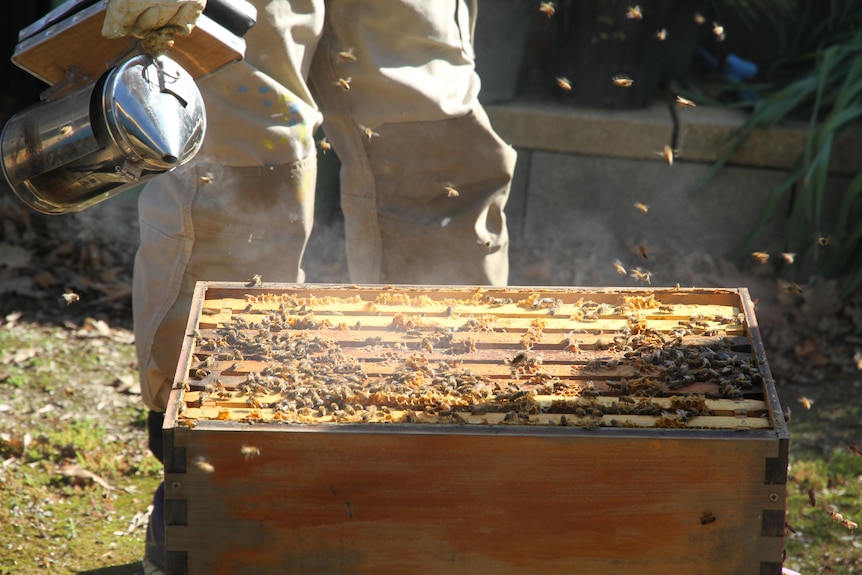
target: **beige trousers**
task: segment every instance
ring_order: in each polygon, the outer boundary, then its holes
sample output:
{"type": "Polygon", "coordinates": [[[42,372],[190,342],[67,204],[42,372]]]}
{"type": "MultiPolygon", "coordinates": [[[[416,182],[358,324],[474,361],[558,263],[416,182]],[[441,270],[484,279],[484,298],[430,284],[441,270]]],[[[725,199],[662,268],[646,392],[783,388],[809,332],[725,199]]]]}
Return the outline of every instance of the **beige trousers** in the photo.
{"type": "Polygon", "coordinates": [[[508,275],[508,238],[504,210],[517,154],[494,133],[478,100],[479,80],[475,73],[471,38],[473,13],[463,0],[255,0],[259,21],[248,34],[246,59],[200,82],[209,120],[204,146],[193,164],[156,178],[142,191],[139,207],[141,241],[135,263],[133,303],[136,341],[144,402],[153,410],[165,410],[189,314],[192,292],[197,281],[245,281],[258,273],[265,281],[305,282],[301,259],[313,224],[316,157],[313,135],[320,122],[342,163],[341,204],[345,219],[347,257],[351,281],[360,283],[451,284],[506,284],[508,275]]]}

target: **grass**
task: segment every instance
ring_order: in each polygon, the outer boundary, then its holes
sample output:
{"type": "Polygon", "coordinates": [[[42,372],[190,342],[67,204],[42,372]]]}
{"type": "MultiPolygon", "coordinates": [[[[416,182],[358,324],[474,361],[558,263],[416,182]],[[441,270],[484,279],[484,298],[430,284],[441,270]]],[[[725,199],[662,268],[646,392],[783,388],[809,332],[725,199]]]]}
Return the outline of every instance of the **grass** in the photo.
{"type": "Polygon", "coordinates": [[[145,411],[138,396],[121,396],[112,385],[119,376],[135,376],[133,343],[122,332],[95,337],[85,331],[25,324],[0,327],[0,449],[0,573],[135,573],[142,554],[145,520],[153,493],[161,478],[160,464],[146,450],[145,411]]]}
{"type": "Polygon", "coordinates": [[[862,523],[862,457],[853,454],[847,449],[837,449],[824,457],[810,453],[795,454],[791,462],[788,487],[787,536],[785,542],[788,558],[786,565],[804,574],[832,573],[849,575],[862,572],[862,538],[857,527],[851,529],[842,524],[842,519],[862,523]],[[840,514],[833,518],[832,513],[840,514]]]}
{"type": "Polygon", "coordinates": [[[80,573],[107,567],[139,562],[143,552],[143,531],[141,527],[127,533],[138,514],[145,513],[158,480],[154,475],[144,473],[123,478],[113,483],[114,488],[109,492],[98,486],[80,487],[57,482],[52,465],[37,464],[7,476],[0,491],[4,503],[0,513],[0,521],[4,526],[0,535],[0,573],[80,573]]]}

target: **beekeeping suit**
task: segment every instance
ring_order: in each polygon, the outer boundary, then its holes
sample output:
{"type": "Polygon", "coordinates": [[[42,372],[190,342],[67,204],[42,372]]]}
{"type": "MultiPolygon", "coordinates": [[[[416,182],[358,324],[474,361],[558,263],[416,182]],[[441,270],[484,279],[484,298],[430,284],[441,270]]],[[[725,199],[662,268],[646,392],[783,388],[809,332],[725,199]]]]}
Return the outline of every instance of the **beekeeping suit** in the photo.
{"type": "MultiPolygon", "coordinates": [[[[301,259],[312,227],[316,173],[315,131],[321,124],[341,162],[341,205],[345,220],[347,259],[351,281],[359,283],[506,284],[508,273],[508,237],[504,211],[517,154],[494,133],[479,102],[471,35],[475,9],[463,0],[251,0],[257,11],[257,24],[246,34],[246,59],[199,81],[207,111],[207,133],[201,150],[193,163],[152,180],[140,194],[140,245],[135,264],[133,299],[136,341],[145,403],[159,412],[165,409],[187,323],[192,292],[197,280],[244,281],[257,274],[267,282],[305,282],[301,259]]],[[[176,26],[179,34],[189,32],[203,0],[112,0],[108,7],[127,4],[103,34],[144,36],[155,25],[176,26]]]]}

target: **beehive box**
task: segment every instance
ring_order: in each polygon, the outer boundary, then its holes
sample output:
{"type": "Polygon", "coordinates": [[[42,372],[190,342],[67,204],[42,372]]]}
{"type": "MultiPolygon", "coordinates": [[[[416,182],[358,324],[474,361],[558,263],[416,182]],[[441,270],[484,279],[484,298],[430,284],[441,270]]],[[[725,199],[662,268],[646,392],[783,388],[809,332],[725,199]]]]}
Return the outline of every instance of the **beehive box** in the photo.
{"type": "Polygon", "coordinates": [[[777,575],[781,572],[789,438],[747,290],[415,287],[213,283],[198,283],[165,421],[167,557],[169,573],[374,573],[567,574],[576,573],[777,575]]]}

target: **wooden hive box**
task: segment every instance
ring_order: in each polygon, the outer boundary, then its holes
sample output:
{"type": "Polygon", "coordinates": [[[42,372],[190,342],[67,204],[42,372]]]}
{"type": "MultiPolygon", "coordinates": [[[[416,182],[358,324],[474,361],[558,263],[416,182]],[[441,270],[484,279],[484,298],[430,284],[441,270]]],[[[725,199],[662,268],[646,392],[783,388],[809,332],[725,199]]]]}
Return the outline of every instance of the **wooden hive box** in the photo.
{"type": "Polygon", "coordinates": [[[201,574],[286,573],[654,574],[779,575],[782,562],[789,437],[761,341],[750,297],[746,289],[664,289],[498,288],[200,283],[197,287],[164,426],[168,572],[201,574]]]}

